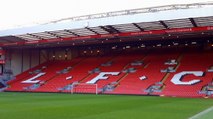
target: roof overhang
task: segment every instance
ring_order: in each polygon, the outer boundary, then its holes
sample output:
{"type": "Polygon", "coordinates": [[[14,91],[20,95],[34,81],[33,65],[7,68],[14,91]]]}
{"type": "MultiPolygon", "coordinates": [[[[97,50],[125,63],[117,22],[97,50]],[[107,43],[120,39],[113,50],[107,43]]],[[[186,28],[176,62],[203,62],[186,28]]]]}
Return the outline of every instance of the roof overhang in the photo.
{"type": "Polygon", "coordinates": [[[60,21],[56,21],[46,24],[30,27],[16,29],[3,31],[0,32],[0,45],[4,47],[5,46],[24,45],[39,44],[43,44],[63,42],[72,42],[81,40],[84,42],[89,39],[104,39],[111,38],[136,37],[151,36],[155,37],[155,35],[176,34],[201,33],[207,32],[210,35],[212,35],[213,27],[213,3],[196,3],[198,4],[177,5],[165,6],[149,8],[120,11],[108,13],[103,13],[99,14],[76,17],[71,18],[60,21]]]}

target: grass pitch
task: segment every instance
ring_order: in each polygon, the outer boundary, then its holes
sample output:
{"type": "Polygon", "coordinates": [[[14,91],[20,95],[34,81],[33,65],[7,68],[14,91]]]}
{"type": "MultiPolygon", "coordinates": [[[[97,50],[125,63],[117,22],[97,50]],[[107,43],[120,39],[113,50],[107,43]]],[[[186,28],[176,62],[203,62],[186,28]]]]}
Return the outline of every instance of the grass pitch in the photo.
{"type": "MultiPolygon", "coordinates": [[[[180,98],[157,97],[139,96],[112,95],[89,95],[73,94],[75,95],[67,94],[61,94],[39,93],[0,93],[0,119],[143,119],[186,119],[212,106],[213,106],[213,99],[202,99],[180,98]]],[[[208,119],[213,118],[211,113],[206,114],[208,115],[204,115],[200,118],[208,119]]]]}

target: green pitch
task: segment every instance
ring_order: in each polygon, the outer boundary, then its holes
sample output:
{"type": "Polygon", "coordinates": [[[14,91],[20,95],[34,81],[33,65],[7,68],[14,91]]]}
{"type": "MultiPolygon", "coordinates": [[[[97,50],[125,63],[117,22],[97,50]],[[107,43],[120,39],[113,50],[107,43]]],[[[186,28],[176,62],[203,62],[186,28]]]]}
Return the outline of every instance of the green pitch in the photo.
{"type": "MultiPolygon", "coordinates": [[[[73,94],[75,95],[67,94],[31,93],[0,93],[0,119],[186,119],[212,106],[213,106],[213,99],[201,99],[179,98],[156,97],[140,96],[135,96],[113,95],[87,95],[73,94]]],[[[212,113],[207,113],[201,117],[212,119],[212,113]]]]}

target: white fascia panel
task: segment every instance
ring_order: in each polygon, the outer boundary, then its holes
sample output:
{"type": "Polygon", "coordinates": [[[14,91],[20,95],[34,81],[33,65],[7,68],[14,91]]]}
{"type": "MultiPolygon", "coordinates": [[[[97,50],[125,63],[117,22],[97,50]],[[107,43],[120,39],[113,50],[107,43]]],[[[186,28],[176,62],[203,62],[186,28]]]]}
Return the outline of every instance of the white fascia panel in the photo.
{"type": "Polygon", "coordinates": [[[204,8],[188,9],[184,9],[172,10],[156,12],[146,13],[137,14],[131,15],[127,15],[111,17],[95,19],[84,20],[80,21],[69,21],[69,20],[61,22],[45,24],[36,26],[21,28],[8,30],[0,31],[0,36],[17,35],[19,35],[29,33],[34,33],[47,31],[51,31],[69,29],[76,29],[88,27],[93,27],[109,25],[124,24],[132,23],[149,22],[163,20],[181,19],[188,18],[204,17],[213,16],[213,7],[206,7],[204,8]]]}

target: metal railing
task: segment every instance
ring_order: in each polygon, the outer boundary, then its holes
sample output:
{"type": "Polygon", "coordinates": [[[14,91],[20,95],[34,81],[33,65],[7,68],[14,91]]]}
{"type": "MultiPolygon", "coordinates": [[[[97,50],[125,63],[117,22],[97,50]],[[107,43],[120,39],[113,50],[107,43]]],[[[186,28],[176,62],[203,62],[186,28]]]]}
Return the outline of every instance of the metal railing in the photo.
{"type": "Polygon", "coordinates": [[[185,4],[179,4],[169,5],[153,7],[145,8],[132,9],[128,10],[116,11],[112,12],[100,13],[88,15],[79,16],[67,18],[62,19],[53,21],[46,23],[44,24],[55,23],[65,21],[76,21],[85,20],[94,19],[110,17],[126,15],[131,15],[145,13],[150,13],[164,11],[172,10],[189,9],[200,8],[209,6],[213,6],[213,2],[204,2],[206,3],[201,3],[185,4]]]}

